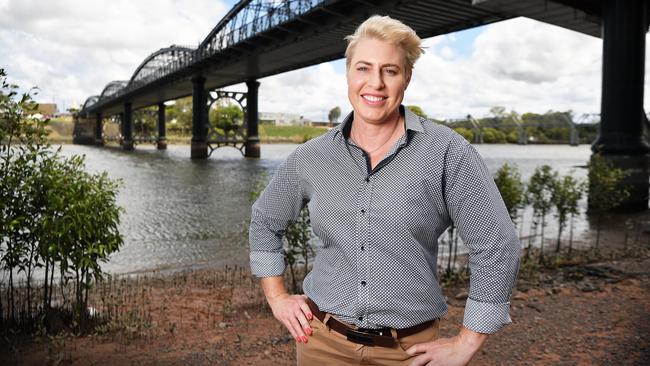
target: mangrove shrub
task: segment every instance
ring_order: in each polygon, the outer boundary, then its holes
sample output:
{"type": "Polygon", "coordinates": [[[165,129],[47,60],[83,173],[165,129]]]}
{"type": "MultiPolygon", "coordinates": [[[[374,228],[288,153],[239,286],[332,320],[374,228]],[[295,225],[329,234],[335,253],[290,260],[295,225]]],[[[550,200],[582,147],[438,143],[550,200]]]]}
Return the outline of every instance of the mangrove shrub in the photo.
{"type": "Polygon", "coordinates": [[[601,154],[597,153],[592,155],[588,168],[589,186],[588,184],[589,198],[589,211],[596,214],[597,218],[597,233],[595,245],[595,249],[598,250],[600,238],[602,217],[606,212],[615,208],[621,204],[629,195],[628,189],[622,185],[623,180],[626,175],[624,171],[613,167],[601,154]]]}
{"type": "Polygon", "coordinates": [[[0,70],[0,271],[6,280],[0,292],[1,325],[31,327],[40,314],[46,313],[52,307],[54,290],[55,271],[58,272],[59,288],[67,287],[70,280],[74,284],[73,299],[66,299],[62,290],[56,303],[73,311],[75,323],[82,326],[86,316],[88,289],[92,282],[101,276],[100,263],[107,260],[109,255],[118,250],[123,241],[118,229],[120,209],[116,204],[117,183],[109,179],[105,173],[91,174],[85,171],[82,157],[64,158],[46,142],[46,121],[30,117],[37,109],[32,97],[33,90],[19,95],[16,86],[8,84],[4,70],[0,70]],[[42,289],[42,296],[36,295],[35,284],[42,289]],[[35,273],[43,274],[41,278],[34,279],[35,273]]]}

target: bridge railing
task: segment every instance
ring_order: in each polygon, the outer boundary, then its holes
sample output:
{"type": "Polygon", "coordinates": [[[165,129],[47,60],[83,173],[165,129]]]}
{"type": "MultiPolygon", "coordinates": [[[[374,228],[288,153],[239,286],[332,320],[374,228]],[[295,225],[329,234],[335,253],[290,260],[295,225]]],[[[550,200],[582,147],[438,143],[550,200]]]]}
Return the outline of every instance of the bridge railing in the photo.
{"type": "Polygon", "coordinates": [[[282,2],[254,1],[241,11],[218,31],[206,45],[208,54],[212,54],[232,46],[250,38],[255,35],[287,22],[309,11],[326,0],[289,0],[282,2]],[[252,19],[248,18],[252,10],[252,19]],[[276,3],[277,7],[268,6],[276,3]],[[237,23],[245,23],[237,27],[237,23]]]}

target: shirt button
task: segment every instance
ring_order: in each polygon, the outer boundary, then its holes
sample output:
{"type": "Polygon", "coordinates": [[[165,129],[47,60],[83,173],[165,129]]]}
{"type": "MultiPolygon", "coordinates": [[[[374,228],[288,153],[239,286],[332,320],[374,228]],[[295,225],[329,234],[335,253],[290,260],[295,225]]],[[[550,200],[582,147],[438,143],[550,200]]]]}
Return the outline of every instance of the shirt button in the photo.
{"type": "Polygon", "coordinates": [[[361,281],[361,285],[364,286],[366,285],[366,281],[361,281]]]}
{"type": "Polygon", "coordinates": [[[363,317],[358,317],[358,319],[359,321],[363,321],[363,317]]]}
{"type": "Polygon", "coordinates": [[[361,211],[361,214],[365,214],[365,209],[361,209],[360,213],[361,211]]]}
{"type": "Polygon", "coordinates": [[[369,180],[369,177],[366,177],[365,180],[366,183],[369,182],[370,178],[369,180]]]}
{"type": "Polygon", "coordinates": [[[363,251],[365,250],[365,247],[363,246],[362,245],[360,249],[363,251]]]}

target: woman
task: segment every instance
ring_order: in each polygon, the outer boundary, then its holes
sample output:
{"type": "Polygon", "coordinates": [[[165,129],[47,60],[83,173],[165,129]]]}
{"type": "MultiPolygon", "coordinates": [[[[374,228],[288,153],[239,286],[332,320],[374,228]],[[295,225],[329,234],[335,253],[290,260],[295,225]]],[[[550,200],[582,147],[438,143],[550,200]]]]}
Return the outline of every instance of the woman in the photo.
{"type": "Polygon", "coordinates": [[[462,365],[468,363],[488,336],[510,322],[509,299],[518,269],[520,246],[515,230],[496,187],[482,160],[473,147],[452,130],[416,116],[401,105],[412,74],[413,65],[422,52],[420,39],[411,28],[389,17],[373,16],[360,25],[355,34],[347,37],[348,45],[346,52],[348,95],[353,111],[340,126],[317,138],[298,147],[278,169],[270,183],[253,206],[250,230],[251,270],[261,281],[265,295],[275,317],[284,324],[297,342],[298,365],[351,364],[400,365],[462,365]],[[447,307],[437,280],[437,260],[438,238],[453,222],[470,252],[470,288],[463,324],[458,335],[451,338],[438,338],[439,319],[446,313],[447,307]],[[296,219],[304,204],[309,204],[313,232],[324,242],[303,285],[306,296],[288,294],[283,283],[284,259],[282,252],[282,236],[288,224],[296,219]]]}

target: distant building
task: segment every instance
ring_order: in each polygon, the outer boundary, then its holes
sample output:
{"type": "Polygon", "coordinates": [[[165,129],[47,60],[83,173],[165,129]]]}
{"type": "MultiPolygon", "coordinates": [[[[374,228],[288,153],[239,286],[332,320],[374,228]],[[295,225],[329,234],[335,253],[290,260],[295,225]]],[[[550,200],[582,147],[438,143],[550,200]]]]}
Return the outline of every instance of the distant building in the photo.
{"type": "Polygon", "coordinates": [[[45,118],[50,118],[54,116],[56,114],[57,110],[57,105],[54,103],[40,103],[37,105],[37,109],[34,114],[39,114],[43,116],[45,118]]]}
{"type": "Polygon", "coordinates": [[[258,116],[259,120],[259,123],[263,124],[282,125],[305,125],[305,119],[301,116],[297,114],[283,113],[264,112],[260,112],[258,116]]]}

